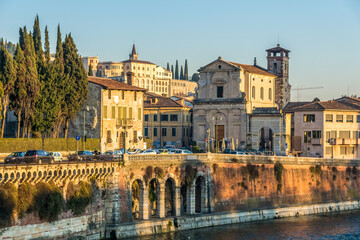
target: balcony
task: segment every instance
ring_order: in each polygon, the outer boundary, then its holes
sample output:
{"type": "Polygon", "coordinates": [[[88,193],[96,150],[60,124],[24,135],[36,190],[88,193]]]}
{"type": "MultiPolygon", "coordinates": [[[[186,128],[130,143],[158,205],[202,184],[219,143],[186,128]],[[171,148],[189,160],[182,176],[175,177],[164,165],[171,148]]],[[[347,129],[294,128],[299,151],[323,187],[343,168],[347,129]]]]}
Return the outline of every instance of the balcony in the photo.
{"type": "Polygon", "coordinates": [[[128,118],[124,119],[116,119],[116,125],[119,127],[126,127],[130,128],[133,127],[134,123],[134,119],[132,118],[128,118]]]}

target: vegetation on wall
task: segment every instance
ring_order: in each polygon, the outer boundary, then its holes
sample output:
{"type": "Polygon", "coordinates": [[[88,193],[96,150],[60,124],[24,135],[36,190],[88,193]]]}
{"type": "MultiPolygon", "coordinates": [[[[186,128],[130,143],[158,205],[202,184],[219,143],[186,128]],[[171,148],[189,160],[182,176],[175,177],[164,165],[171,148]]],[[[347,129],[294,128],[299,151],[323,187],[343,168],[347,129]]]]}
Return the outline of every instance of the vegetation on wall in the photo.
{"type": "Polygon", "coordinates": [[[17,193],[15,185],[10,183],[7,183],[7,184],[0,186],[0,227],[10,226],[13,218],[13,214],[16,207],[17,201],[17,193]]]}
{"type": "Polygon", "coordinates": [[[278,182],[277,186],[277,190],[280,191],[282,190],[282,176],[284,168],[282,164],[281,163],[277,161],[274,166],[274,174],[277,182],[278,182]]]}
{"type": "Polygon", "coordinates": [[[80,215],[84,213],[87,206],[91,203],[92,199],[92,185],[83,181],[81,181],[76,185],[75,185],[71,182],[70,182],[67,190],[68,208],[76,215],[80,215]]]}
{"type": "Polygon", "coordinates": [[[45,220],[51,222],[57,220],[62,210],[63,202],[63,200],[60,188],[58,187],[53,183],[40,182],[36,187],[37,188],[37,192],[35,196],[34,206],[41,220],[45,220]]]}
{"type": "Polygon", "coordinates": [[[185,172],[183,173],[183,177],[182,179],[183,183],[187,185],[187,186],[191,186],[196,178],[197,172],[196,168],[191,167],[193,166],[187,165],[185,167],[185,172]]]}
{"type": "Polygon", "coordinates": [[[19,216],[22,217],[24,214],[33,210],[35,194],[36,194],[36,190],[35,186],[30,183],[26,182],[23,182],[18,188],[18,208],[17,206],[19,216]]]}
{"type": "MultiPolygon", "coordinates": [[[[312,174],[316,175],[320,175],[322,171],[321,166],[319,165],[315,165],[317,166],[311,166],[309,169],[312,174]]],[[[335,169],[336,171],[336,168],[335,169]]]]}
{"type": "Polygon", "coordinates": [[[154,171],[157,178],[162,179],[164,178],[164,170],[162,168],[156,167],[155,167],[154,171]]]}

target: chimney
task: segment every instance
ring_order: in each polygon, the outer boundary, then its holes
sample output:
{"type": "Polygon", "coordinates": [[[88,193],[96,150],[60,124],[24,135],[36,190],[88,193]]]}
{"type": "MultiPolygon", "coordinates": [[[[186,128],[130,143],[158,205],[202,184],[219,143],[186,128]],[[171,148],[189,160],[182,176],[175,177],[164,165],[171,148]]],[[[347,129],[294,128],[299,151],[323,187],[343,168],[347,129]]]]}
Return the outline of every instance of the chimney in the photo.
{"type": "Polygon", "coordinates": [[[256,58],[255,56],[254,58],[254,66],[256,66],[257,65],[256,58]]]}

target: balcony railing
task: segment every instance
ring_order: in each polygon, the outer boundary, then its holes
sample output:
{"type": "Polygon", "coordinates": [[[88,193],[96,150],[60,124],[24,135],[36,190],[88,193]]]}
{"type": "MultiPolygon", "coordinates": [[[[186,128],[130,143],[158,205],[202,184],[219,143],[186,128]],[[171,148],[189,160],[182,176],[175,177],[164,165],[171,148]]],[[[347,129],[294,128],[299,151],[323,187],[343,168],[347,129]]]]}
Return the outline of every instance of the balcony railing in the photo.
{"type": "Polygon", "coordinates": [[[335,142],[336,145],[358,145],[360,141],[358,140],[360,139],[354,138],[337,138],[335,142]]]}
{"type": "Polygon", "coordinates": [[[132,118],[126,118],[124,119],[116,119],[116,124],[117,126],[128,127],[132,127],[134,124],[134,119],[132,118]]]}

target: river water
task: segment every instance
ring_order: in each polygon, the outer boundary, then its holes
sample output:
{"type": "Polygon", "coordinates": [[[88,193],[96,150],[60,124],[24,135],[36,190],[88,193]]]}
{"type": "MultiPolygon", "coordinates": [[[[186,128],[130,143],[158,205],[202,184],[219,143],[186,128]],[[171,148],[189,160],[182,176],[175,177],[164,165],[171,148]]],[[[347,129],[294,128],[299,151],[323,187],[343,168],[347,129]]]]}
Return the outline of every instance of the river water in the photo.
{"type": "Polygon", "coordinates": [[[274,240],[281,239],[319,239],[334,240],[345,239],[356,240],[360,239],[360,211],[355,212],[337,213],[318,215],[312,215],[288,218],[270,220],[236,224],[190,230],[182,231],[160,235],[131,238],[133,240],[166,240],[170,239],[179,240],[236,240],[240,239],[251,240],[259,239],[263,240],[268,239],[274,240]]]}

